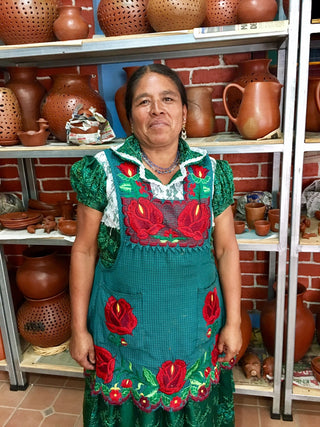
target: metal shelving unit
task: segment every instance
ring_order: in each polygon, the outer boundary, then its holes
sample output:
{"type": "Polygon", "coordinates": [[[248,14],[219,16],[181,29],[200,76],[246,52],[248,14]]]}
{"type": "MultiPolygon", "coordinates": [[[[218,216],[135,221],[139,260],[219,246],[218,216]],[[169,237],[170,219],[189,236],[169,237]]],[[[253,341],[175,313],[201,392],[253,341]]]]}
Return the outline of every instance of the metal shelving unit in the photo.
{"type": "MultiPolygon", "coordinates": [[[[263,387],[257,387],[252,383],[236,385],[236,393],[266,396],[272,399],[271,417],[280,418],[280,403],[282,360],[286,260],[288,237],[288,212],[294,114],[297,52],[298,42],[299,8],[300,0],[291,0],[290,7],[296,13],[290,13],[290,20],[270,22],[266,25],[248,24],[212,29],[206,35],[198,37],[197,31],[184,31],[106,38],[101,36],[74,42],[58,42],[32,45],[0,46],[0,68],[15,65],[46,67],[55,67],[72,65],[97,64],[141,60],[211,55],[241,52],[278,51],[278,78],[284,85],[282,96],[282,120],[283,138],[269,141],[244,141],[240,137],[228,134],[215,137],[188,140],[191,146],[204,146],[210,154],[243,153],[273,153],[273,161],[272,191],[275,201],[277,192],[281,189],[280,204],[281,208],[279,238],[269,240],[239,241],[240,250],[265,251],[270,252],[270,285],[277,277],[277,303],[274,382],[263,387]]],[[[2,261],[0,277],[0,288],[4,313],[9,329],[8,338],[10,346],[15,376],[12,380],[19,389],[26,386],[25,372],[37,372],[70,375],[80,375],[79,371],[69,370],[56,366],[51,367],[38,364],[29,349],[23,353],[8,290],[9,284],[4,259],[3,244],[21,244],[18,234],[16,239],[0,238],[0,257],[2,261]]],[[[18,158],[19,171],[25,200],[30,197],[36,198],[35,176],[32,159],[37,158],[78,157],[101,150],[102,146],[70,146],[66,144],[52,142],[44,147],[31,148],[15,146],[11,147],[0,147],[0,158],[18,158]]],[[[31,238],[22,243],[32,244],[64,245],[72,243],[59,239],[35,239],[31,238]]]]}
{"type": "Polygon", "coordinates": [[[294,159],[294,175],[292,197],[291,231],[290,252],[289,281],[288,304],[288,316],[287,347],[286,368],[283,418],[288,421],[292,421],[292,400],[307,400],[320,402],[320,389],[306,388],[293,385],[294,359],[295,326],[296,322],[296,308],[298,265],[299,253],[304,252],[314,253],[315,252],[320,252],[320,246],[318,242],[312,242],[313,239],[306,241],[300,238],[301,195],[302,191],[303,167],[304,157],[305,152],[316,151],[320,151],[320,135],[315,133],[306,133],[305,129],[307,101],[307,95],[309,68],[310,49],[312,46],[311,34],[320,34],[320,23],[312,23],[311,17],[312,7],[312,0],[301,0],[300,42],[299,63],[299,70],[297,84],[297,103],[296,129],[294,159]]]}

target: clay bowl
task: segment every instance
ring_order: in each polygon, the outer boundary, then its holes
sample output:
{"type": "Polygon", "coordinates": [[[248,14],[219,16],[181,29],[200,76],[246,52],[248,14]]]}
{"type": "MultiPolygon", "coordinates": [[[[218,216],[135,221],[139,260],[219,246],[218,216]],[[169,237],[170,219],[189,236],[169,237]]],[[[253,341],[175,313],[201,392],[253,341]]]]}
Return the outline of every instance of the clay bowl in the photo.
{"type": "Polygon", "coordinates": [[[258,220],[254,222],[255,232],[256,234],[260,236],[264,236],[268,234],[270,230],[270,221],[264,220],[258,220]]]}
{"type": "Polygon", "coordinates": [[[69,236],[74,236],[76,235],[77,227],[77,221],[73,220],[68,220],[61,218],[58,223],[58,230],[63,234],[69,236]]]}
{"type": "Polygon", "coordinates": [[[245,228],[245,221],[234,221],[234,226],[236,235],[237,234],[242,234],[244,232],[245,228]]]}
{"type": "Polygon", "coordinates": [[[29,225],[37,224],[42,221],[42,215],[38,213],[34,213],[26,211],[21,212],[14,212],[0,215],[0,221],[2,225],[6,228],[16,230],[20,230],[25,228],[29,225]]]}
{"type": "Polygon", "coordinates": [[[280,213],[280,209],[270,209],[268,213],[268,218],[271,224],[271,230],[274,232],[278,232],[279,230],[280,213]]]}

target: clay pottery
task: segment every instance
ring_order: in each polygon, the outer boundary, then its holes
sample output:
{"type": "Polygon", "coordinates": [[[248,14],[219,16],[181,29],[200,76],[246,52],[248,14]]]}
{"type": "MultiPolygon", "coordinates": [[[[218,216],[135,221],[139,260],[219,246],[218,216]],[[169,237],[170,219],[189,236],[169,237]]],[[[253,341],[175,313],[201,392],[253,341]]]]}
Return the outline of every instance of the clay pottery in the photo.
{"type": "Polygon", "coordinates": [[[240,0],[207,0],[206,16],[202,26],[210,27],[219,26],[232,25],[237,24],[237,10],[240,0]]]}
{"type": "Polygon", "coordinates": [[[69,266],[68,261],[63,257],[58,256],[56,252],[49,247],[40,247],[34,246],[27,249],[23,252],[24,260],[23,264],[17,269],[16,280],[18,287],[25,297],[35,299],[49,298],[63,291],[68,286],[69,266]]]}
{"type": "Polygon", "coordinates": [[[269,233],[270,229],[270,222],[267,220],[258,220],[254,222],[255,233],[260,236],[265,236],[269,233]]]}
{"type": "Polygon", "coordinates": [[[97,112],[106,117],[107,110],[105,102],[101,95],[90,86],[91,75],[65,74],[52,75],[53,85],[44,99],[41,109],[41,116],[48,121],[50,130],[55,137],[61,141],[66,141],[66,131],[65,127],[67,122],[71,119],[73,111],[78,104],[82,104],[84,109],[95,108],[97,112]]]}
{"type": "Polygon", "coordinates": [[[280,231],[279,230],[280,213],[280,209],[270,209],[268,212],[268,218],[270,222],[271,226],[271,231],[276,232],[280,231]]]}
{"type": "Polygon", "coordinates": [[[71,313],[69,296],[65,291],[50,298],[35,300],[28,298],[19,309],[17,313],[17,321],[18,331],[25,340],[33,345],[46,348],[60,345],[68,340],[71,335],[71,313]]]}
{"type": "Polygon", "coordinates": [[[82,17],[81,12],[81,6],[61,6],[58,8],[59,16],[55,21],[53,25],[53,30],[55,35],[57,39],[62,41],[66,40],[87,39],[89,32],[89,25],[86,20],[82,17]]]}
{"type": "MultiPolygon", "coordinates": [[[[279,82],[276,76],[270,72],[269,66],[270,68],[271,59],[265,58],[258,58],[260,59],[255,59],[243,61],[238,64],[238,71],[237,76],[233,79],[232,83],[236,83],[243,87],[245,87],[248,83],[256,81],[272,81],[279,82]]],[[[237,116],[241,102],[242,98],[242,94],[238,89],[234,88],[229,88],[227,96],[227,103],[232,116],[237,116]]]]}
{"type": "Polygon", "coordinates": [[[40,105],[45,93],[45,89],[37,79],[37,68],[33,67],[7,67],[10,76],[8,82],[6,83],[6,87],[10,88],[15,94],[20,104],[22,116],[22,131],[34,130],[38,130],[38,125],[37,121],[40,117],[40,105]]]}
{"type": "Polygon", "coordinates": [[[306,119],[306,130],[312,132],[320,132],[320,77],[309,77],[308,82],[307,104],[306,119]]]}
{"type": "Polygon", "coordinates": [[[249,229],[254,229],[254,225],[255,221],[259,220],[263,220],[265,215],[266,207],[263,202],[251,202],[245,204],[246,221],[249,229]]]}
{"type": "MultiPolygon", "coordinates": [[[[295,338],[294,361],[295,362],[299,361],[305,354],[308,350],[313,340],[315,329],[315,321],[312,312],[303,304],[303,296],[306,290],[306,289],[301,283],[297,283],[297,300],[296,317],[295,338]]],[[[274,355],[275,339],[276,298],[266,302],[261,312],[260,323],[260,327],[263,341],[270,355],[274,355]]],[[[287,325],[288,294],[286,290],[285,301],[285,310],[284,317],[285,321],[284,326],[284,349],[283,360],[285,360],[286,352],[287,325]]]]}
{"type": "Polygon", "coordinates": [[[234,221],[234,226],[236,235],[237,234],[242,234],[244,232],[245,228],[245,221],[234,221]]]}
{"type": "Polygon", "coordinates": [[[34,213],[27,211],[20,212],[13,212],[1,215],[0,218],[0,223],[5,227],[9,229],[16,230],[21,230],[26,228],[30,225],[36,224],[42,221],[42,214],[37,212],[38,213],[34,213]]]}
{"type": "Polygon", "coordinates": [[[188,107],[186,123],[186,131],[188,137],[206,137],[213,134],[215,123],[215,115],[212,102],[212,94],[213,88],[208,86],[193,86],[186,88],[188,107]]]}
{"type": "Polygon", "coordinates": [[[74,213],[74,204],[71,200],[67,200],[60,203],[58,204],[61,206],[62,216],[65,220],[69,220],[73,219],[74,213]]]}
{"type": "Polygon", "coordinates": [[[262,138],[280,127],[280,110],[279,108],[282,84],[275,82],[251,82],[244,88],[236,83],[231,83],[225,87],[223,94],[223,103],[230,120],[234,123],[242,137],[249,140],[262,138]],[[237,117],[231,115],[227,104],[227,93],[230,88],[237,88],[242,94],[242,99],[237,117]]]}
{"type": "Polygon", "coordinates": [[[241,348],[237,357],[237,361],[241,361],[240,360],[245,353],[249,345],[251,337],[252,331],[252,326],[251,319],[246,309],[242,303],[241,305],[241,324],[242,344],[241,348]]]}
{"type": "Polygon", "coordinates": [[[37,120],[39,130],[35,130],[23,131],[18,132],[18,136],[23,146],[38,146],[45,145],[50,133],[49,129],[48,131],[49,126],[48,122],[44,119],[41,119],[37,120]]]}
{"type": "Polygon", "coordinates": [[[19,44],[34,43],[49,42],[54,40],[53,28],[53,24],[58,16],[58,12],[59,0],[1,0],[0,5],[0,39],[6,44],[19,44]]]}
{"type": "Polygon", "coordinates": [[[148,20],[154,30],[160,32],[167,31],[186,30],[200,27],[205,18],[206,12],[206,0],[148,0],[146,11],[148,20]]]}
{"type": "Polygon", "coordinates": [[[241,366],[246,378],[256,377],[259,378],[261,377],[261,363],[259,357],[256,353],[250,352],[249,352],[245,354],[241,363],[241,366]]]}
{"type": "Polygon", "coordinates": [[[316,330],[317,340],[320,345],[320,313],[317,313],[316,318],[316,330]]]}
{"type": "Polygon", "coordinates": [[[17,97],[11,89],[4,87],[0,87],[0,104],[1,108],[0,121],[0,145],[6,146],[18,144],[19,140],[17,133],[22,129],[22,118],[21,109],[17,97]]]}
{"type": "MultiPolygon", "coordinates": [[[[127,118],[126,114],[125,101],[125,97],[127,85],[127,81],[116,91],[115,96],[115,104],[119,119],[120,122],[123,128],[127,135],[131,135],[131,127],[130,123],[127,118]]],[[[128,81],[133,73],[139,68],[141,67],[137,66],[131,66],[129,67],[123,67],[124,72],[125,70],[126,76],[126,80],[128,81]]]]}
{"type": "Polygon", "coordinates": [[[290,4],[289,0],[283,0],[283,9],[285,14],[288,19],[289,16],[289,4],[290,4]]]}
{"type": "Polygon", "coordinates": [[[62,218],[61,218],[58,223],[58,230],[64,235],[71,236],[75,236],[77,231],[77,221],[73,220],[69,220],[62,218]]]}
{"type": "Polygon", "coordinates": [[[1,331],[0,329],[0,360],[4,360],[6,358],[5,353],[3,341],[1,331]]]}
{"type": "Polygon", "coordinates": [[[100,0],[97,11],[97,16],[99,24],[105,36],[117,36],[135,34],[148,33],[153,31],[147,18],[146,9],[147,0],[100,0]]]}
{"type": "Polygon", "coordinates": [[[271,21],[275,18],[278,10],[278,6],[276,0],[240,0],[237,10],[238,23],[262,22],[271,21]]]}

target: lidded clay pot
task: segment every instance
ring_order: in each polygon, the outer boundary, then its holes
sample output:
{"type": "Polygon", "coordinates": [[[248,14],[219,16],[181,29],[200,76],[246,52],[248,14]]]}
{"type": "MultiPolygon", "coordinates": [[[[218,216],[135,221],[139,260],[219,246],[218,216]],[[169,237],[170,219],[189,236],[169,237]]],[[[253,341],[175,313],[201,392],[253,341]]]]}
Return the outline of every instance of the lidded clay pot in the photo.
{"type": "Polygon", "coordinates": [[[269,233],[270,229],[270,222],[267,220],[258,220],[254,222],[255,233],[260,236],[265,236],[269,233]]]}
{"type": "Polygon", "coordinates": [[[19,140],[17,133],[22,129],[22,118],[21,109],[17,98],[13,91],[9,88],[4,87],[0,87],[0,103],[1,107],[0,122],[0,145],[6,146],[18,144],[19,140]]]}
{"type": "Polygon", "coordinates": [[[81,14],[81,6],[67,6],[65,5],[58,8],[59,16],[54,22],[53,27],[54,33],[58,40],[64,41],[66,40],[87,39],[89,32],[89,25],[86,21],[81,14]]]}
{"type": "Polygon", "coordinates": [[[266,210],[266,206],[261,202],[251,202],[245,204],[246,221],[249,229],[254,229],[254,225],[255,221],[264,219],[265,212],[266,210]]]}
{"type": "Polygon", "coordinates": [[[147,0],[100,0],[97,11],[97,16],[99,24],[105,36],[117,36],[135,34],[148,33],[152,31],[152,29],[146,15],[146,8],[147,0]]]}
{"type": "Polygon", "coordinates": [[[37,43],[54,41],[53,24],[58,16],[58,12],[59,0],[1,0],[0,5],[0,39],[7,45],[16,44],[37,43]]]}
{"type": "Polygon", "coordinates": [[[186,124],[186,132],[188,137],[205,137],[210,136],[213,134],[215,123],[215,115],[212,102],[212,94],[213,88],[208,86],[192,86],[186,88],[188,106],[186,124]]]}
{"type": "Polygon", "coordinates": [[[202,26],[209,27],[219,26],[232,25],[237,24],[237,10],[240,0],[207,0],[206,16],[202,26]]]}
{"type": "Polygon", "coordinates": [[[146,8],[147,18],[154,30],[160,32],[169,31],[186,30],[200,27],[204,20],[206,15],[206,0],[148,0],[147,6],[146,8]]]}
{"type": "Polygon", "coordinates": [[[238,23],[262,22],[271,21],[275,18],[278,10],[278,6],[276,0],[240,0],[237,10],[238,23]]]}

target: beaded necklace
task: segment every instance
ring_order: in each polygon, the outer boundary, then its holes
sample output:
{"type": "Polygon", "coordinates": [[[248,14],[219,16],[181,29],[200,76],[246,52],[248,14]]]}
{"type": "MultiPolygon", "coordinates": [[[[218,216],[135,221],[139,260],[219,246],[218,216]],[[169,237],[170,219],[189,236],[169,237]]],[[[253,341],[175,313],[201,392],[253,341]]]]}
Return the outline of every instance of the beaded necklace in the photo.
{"type": "Polygon", "coordinates": [[[179,150],[178,150],[174,161],[173,162],[169,167],[165,168],[159,166],[152,162],[144,152],[142,150],[141,153],[142,157],[146,164],[152,169],[159,174],[168,174],[174,171],[178,164],[180,159],[179,150]]]}

